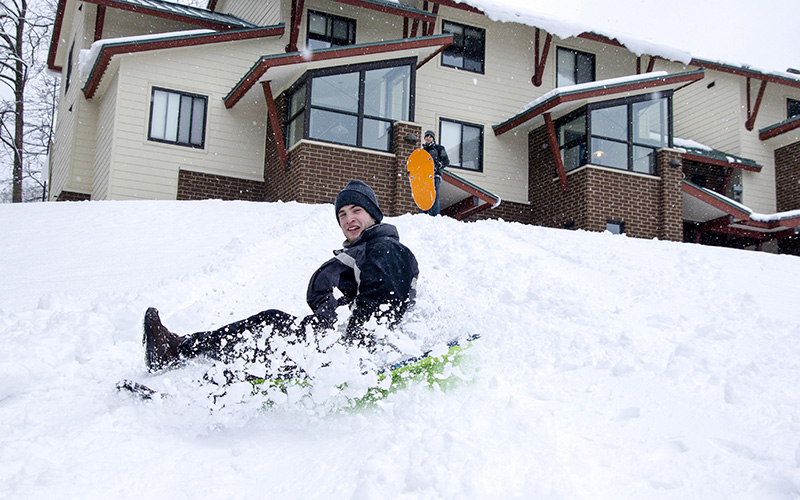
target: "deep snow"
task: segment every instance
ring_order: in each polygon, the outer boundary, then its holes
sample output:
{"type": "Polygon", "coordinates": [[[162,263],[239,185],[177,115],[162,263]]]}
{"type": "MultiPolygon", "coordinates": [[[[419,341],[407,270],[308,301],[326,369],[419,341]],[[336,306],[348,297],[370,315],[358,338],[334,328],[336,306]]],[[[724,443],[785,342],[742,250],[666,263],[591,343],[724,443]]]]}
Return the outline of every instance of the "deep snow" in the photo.
{"type": "Polygon", "coordinates": [[[157,305],[167,326],[180,333],[221,325],[271,306],[304,315],[307,278],[342,240],[331,207],[284,203],[136,201],[0,205],[0,497],[31,499],[140,498],[535,499],[800,499],[800,324],[797,318],[800,259],[796,257],[527,226],[499,221],[468,223],[416,214],[389,219],[420,260],[420,292],[412,330],[419,343],[470,333],[482,334],[459,369],[461,383],[446,391],[416,387],[393,394],[374,409],[348,410],[332,392],[283,402],[265,410],[258,398],[216,405],[207,397],[213,388],[197,381],[213,366],[203,362],[157,375],[147,373],[142,358],[141,319],[146,306],[157,305]],[[169,398],[143,402],[115,390],[116,381],[130,377],[172,394],[169,398]]]}

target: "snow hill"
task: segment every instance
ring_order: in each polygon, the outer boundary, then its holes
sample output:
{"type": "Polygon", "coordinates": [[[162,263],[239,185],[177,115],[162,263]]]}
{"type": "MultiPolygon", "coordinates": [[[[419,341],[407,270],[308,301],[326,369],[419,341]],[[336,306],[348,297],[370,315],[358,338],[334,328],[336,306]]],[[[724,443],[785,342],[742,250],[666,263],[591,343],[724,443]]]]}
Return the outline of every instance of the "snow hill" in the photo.
{"type": "Polygon", "coordinates": [[[481,335],[458,370],[459,384],[446,390],[413,387],[391,395],[374,408],[354,409],[340,405],[332,385],[311,397],[289,398],[270,408],[246,399],[215,406],[201,377],[212,367],[206,361],[154,376],[145,370],[141,344],[141,318],[147,306],[157,306],[167,327],[182,334],[218,326],[273,306],[300,315],[308,312],[304,299],[308,277],[343,241],[331,207],[284,203],[134,201],[0,205],[0,498],[19,499],[181,498],[390,499],[800,499],[800,324],[797,314],[800,285],[800,260],[796,257],[541,228],[497,221],[467,223],[415,214],[389,219],[418,257],[421,272],[418,304],[412,319],[412,338],[420,344],[476,332],[481,335]],[[114,389],[117,380],[134,378],[172,396],[141,402],[114,389]]]}

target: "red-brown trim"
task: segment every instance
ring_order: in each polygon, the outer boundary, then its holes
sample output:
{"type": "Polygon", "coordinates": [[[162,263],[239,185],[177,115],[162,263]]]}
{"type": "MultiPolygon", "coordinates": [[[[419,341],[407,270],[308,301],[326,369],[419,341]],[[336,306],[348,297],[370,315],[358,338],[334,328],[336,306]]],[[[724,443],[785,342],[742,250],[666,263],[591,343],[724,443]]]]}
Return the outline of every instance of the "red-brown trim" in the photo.
{"type": "Polygon", "coordinates": [[[725,202],[714,196],[709,194],[693,185],[686,182],[682,182],[682,191],[702,201],[707,204],[724,212],[740,220],[749,220],[750,216],[747,212],[725,202]]]}
{"type": "MultiPolygon", "coordinates": [[[[425,25],[426,29],[424,30],[425,36],[430,36],[434,34],[435,26],[435,20],[432,22],[426,22],[425,25]]],[[[434,15],[438,17],[439,7],[439,3],[434,3],[431,12],[434,15]]]]}
{"type": "Polygon", "coordinates": [[[556,166],[556,168],[561,184],[562,191],[566,190],[568,180],[567,179],[564,165],[560,153],[557,137],[552,119],[550,113],[544,113],[544,119],[547,133],[548,141],[556,166]]]}
{"type": "Polygon", "coordinates": [[[773,83],[790,86],[791,87],[800,88],[800,80],[796,80],[784,77],[776,76],[746,69],[733,67],[707,61],[696,59],[692,59],[689,64],[705,68],[751,78],[773,83]]]}
{"type": "Polygon", "coordinates": [[[268,115],[274,139],[281,163],[284,171],[288,171],[288,166],[289,162],[279,117],[270,84],[270,80],[261,82],[268,110],[268,115]]]}
{"type": "MultiPolygon", "coordinates": [[[[655,63],[658,57],[654,56],[649,56],[648,64],[645,73],[649,73],[653,71],[655,63]]],[[[638,56],[636,63],[636,74],[642,74],[641,67],[641,61],[643,56],[638,56]]]]}
{"type": "Polygon", "coordinates": [[[56,54],[58,49],[67,2],[71,1],[89,3],[98,5],[98,11],[102,8],[110,7],[121,10],[146,14],[151,16],[183,22],[200,27],[218,30],[235,30],[242,29],[242,26],[216,22],[193,17],[189,17],[176,13],[166,12],[141,6],[119,3],[112,0],[59,0],[56,12],[47,63],[49,69],[56,71],[61,71],[63,67],[55,65],[56,54]]]}
{"type": "Polygon", "coordinates": [[[533,107],[509,121],[494,129],[494,134],[498,136],[513,129],[522,124],[552,109],[561,104],[585,99],[640,90],[683,82],[692,82],[702,79],[705,74],[701,71],[675,75],[667,75],[662,78],[652,79],[641,82],[636,82],[603,88],[599,88],[557,96],[543,103],[539,106],[533,107]]]}
{"type": "Polygon", "coordinates": [[[451,0],[429,0],[435,3],[444,6],[477,14],[486,15],[483,11],[479,9],[466,4],[462,3],[455,2],[451,0]]]}
{"type": "Polygon", "coordinates": [[[548,33],[544,43],[544,46],[540,54],[540,29],[536,27],[535,32],[535,72],[531,80],[533,85],[538,87],[542,85],[543,75],[547,60],[548,55],[552,40],[552,35],[548,33]]]}
{"type": "Polygon", "coordinates": [[[767,80],[762,80],[757,96],[754,107],[751,107],[751,78],[747,76],[746,81],[747,109],[747,119],[745,125],[748,132],[753,130],[755,121],[760,108],[767,84],[767,80]]]}
{"type": "Polygon", "coordinates": [[[95,26],[94,33],[94,40],[95,42],[103,38],[102,37],[104,27],[106,10],[106,6],[98,6],[96,14],[95,26]]]}
{"type": "Polygon", "coordinates": [[[296,52],[298,49],[297,45],[299,38],[299,31],[304,9],[304,0],[292,0],[291,5],[290,34],[290,39],[285,49],[287,53],[290,52],[296,52]]]}
{"type": "Polygon", "coordinates": [[[47,64],[48,68],[55,71],[61,71],[63,67],[55,67],[55,59],[57,50],[59,43],[62,24],[67,0],[60,0],[57,6],[50,47],[47,64]]]}
{"type": "Polygon", "coordinates": [[[585,32],[578,35],[578,38],[586,39],[589,40],[614,46],[628,49],[620,42],[618,40],[614,39],[601,35],[589,32],[585,32]]]}
{"type": "Polygon", "coordinates": [[[242,29],[242,25],[235,25],[207,20],[199,18],[186,16],[175,12],[168,12],[143,6],[117,2],[113,0],[79,0],[85,3],[90,3],[130,12],[146,14],[155,17],[177,21],[185,22],[190,24],[206,28],[227,30],[236,29],[242,29]]]}
{"type": "Polygon", "coordinates": [[[245,95],[266,72],[269,68],[281,66],[362,56],[388,53],[397,51],[450,45],[454,38],[450,35],[431,38],[405,39],[388,41],[384,43],[346,47],[316,51],[309,53],[294,53],[271,57],[262,57],[259,61],[232,90],[224,100],[226,108],[230,109],[245,95]]]}
{"type": "Polygon", "coordinates": [[[759,139],[763,141],[783,134],[794,130],[800,128],[800,116],[796,119],[792,120],[770,129],[759,133],[759,139]]]}
{"type": "Polygon", "coordinates": [[[387,4],[380,4],[368,2],[361,0],[332,0],[335,2],[362,8],[368,9],[418,20],[424,22],[436,22],[436,16],[429,13],[415,10],[411,10],[393,7],[387,4]]]}
{"type": "Polygon", "coordinates": [[[276,36],[282,36],[284,32],[283,26],[269,27],[261,29],[231,32],[225,32],[166,40],[154,40],[150,41],[144,40],[116,45],[107,45],[102,48],[88,80],[83,90],[86,99],[91,99],[97,90],[101,80],[113,57],[117,55],[172,48],[196,46],[209,44],[276,36]]]}
{"type": "Polygon", "coordinates": [[[497,198],[493,197],[458,179],[445,170],[443,173],[442,180],[452,185],[474,197],[486,203],[476,205],[468,200],[472,198],[466,198],[457,203],[455,210],[451,205],[445,212],[458,220],[474,215],[484,210],[494,207],[498,200],[497,198]]]}
{"type": "Polygon", "coordinates": [[[716,159],[688,153],[683,153],[683,158],[687,160],[697,161],[697,162],[719,166],[744,170],[755,172],[760,172],[761,168],[753,166],[716,159]]]}

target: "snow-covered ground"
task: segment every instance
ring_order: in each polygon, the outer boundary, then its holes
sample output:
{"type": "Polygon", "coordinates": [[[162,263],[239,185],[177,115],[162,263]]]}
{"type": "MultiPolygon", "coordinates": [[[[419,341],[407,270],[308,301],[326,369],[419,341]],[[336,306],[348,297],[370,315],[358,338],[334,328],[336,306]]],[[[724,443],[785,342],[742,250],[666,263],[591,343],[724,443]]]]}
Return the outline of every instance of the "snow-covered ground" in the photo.
{"type": "Polygon", "coordinates": [[[445,391],[414,387],[393,394],[374,408],[355,410],[340,404],[333,393],[290,399],[265,409],[259,400],[214,404],[201,375],[213,367],[206,361],[157,375],[146,372],[141,348],[141,319],[147,306],[158,306],[166,325],[179,334],[217,326],[273,306],[299,315],[308,313],[304,300],[307,278],[342,240],[331,206],[208,201],[202,202],[109,202],[0,205],[0,497],[19,499],[153,498],[420,499],[800,499],[800,321],[797,314],[800,291],[800,258],[592,233],[547,229],[495,221],[468,223],[419,215],[389,218],[421,263],[419,298],[411,329],[419,342],[476,333],[481,335],[459,367],[459,384],[445,391]],[[114,389],[122,378],[136,379],[172,396],[143,402],[114,389]]]}

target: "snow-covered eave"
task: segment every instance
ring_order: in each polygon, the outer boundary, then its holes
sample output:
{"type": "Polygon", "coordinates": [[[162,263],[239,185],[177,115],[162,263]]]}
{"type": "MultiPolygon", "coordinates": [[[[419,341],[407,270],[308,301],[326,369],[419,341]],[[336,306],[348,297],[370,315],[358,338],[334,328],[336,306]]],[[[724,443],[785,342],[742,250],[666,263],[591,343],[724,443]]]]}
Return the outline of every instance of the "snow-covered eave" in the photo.
{"type": "Polygon", "coordinates": [[[466,197],[460,201],[442,209],[442,213],[449,215],[459,220],[472,216],[487,209],[493,209],[499,206],[502,201],[500,197],[461,177],[446,169],[445,169],[442,176],[443,186],[463,192],[466,197]]]}
{"type": "MultiPolygon", "coordinates": [[[[200,28],[221,31],[258,28],[258,26],[232,15],[215,12],[211,10],[169,2],[129,0],[81,0],[85,3],[96,4],[101,7],[127,11],[194,25],[200,28]]],[[[59,50],[66,44],[66,40],[60,36],[65,22],[70,23],[78,0],[59,0],[56,11],[47,63],[48,68],[55,71],[61,71],[59,50]]]]}
{"type": "MultiPolygon", "coordinates": [[[[601,30],[596,27],[555,18],[535,12],[535,6],[528,9],[519,5],[507,5],[496,0],[456,0],[454,4],[468,6],[478,10],[491,20],[501,22],[517,23],[544,30],[562,39],[575,38],[584,38],[625,48],[638,57],[646,55],[666,60],[755,78],[794,87],[800,88],[800,76],[788,72],[757,68],[751,65],[740,65],[732,62],[697,56],[687,51],[661,44],[651,42],[628,35],[607,30],[601,30]]],[[[453,2],[445,0],[430,0],[445,5],[453,2]]]]}
{"type": "Polygon", "coordinates": [[[697,161],[703,163],[744,170],[755,172],[759,172],[763,169],[761,165],[752,160],[720,151],[698,142],[675,137],[673,141],[674,148],[682,153],[684,159],[697,161]]]}
{"type": "Polygon", "coordinates": [[[556,88],[524,106],[522,112],[493,127],[494,134],[498,136],[515,128],[535,118],[551,111],[559,105],[605,96],[646,91],[671,86],[688,85],[705,77],[703,68],[693,71],[669,75],[663,71],[642,74],[597,81],[576,85],[556,88]]]}
{"type": "Polygon", "coordinates": [[[416,64],[418,69],[443,49],[453,43],[453,34],[444,34],[411,38],[397,39],[338,47],[266,55],[261,57],[243,76],[223,99],[226,108],[232,108],[247,94],[271,68],[292,68],[296,70],[301,70],[312,64],[318,64],[322,65],[363,59],[365,58],[388,57],[392,54],[396,57],[405,53],[409,55],[421,55],[425,58],[416,64]]]}
{"type": "Polygon", "coordinates": [[[682,192],[724,213],[728,220],[720,222],[717,218],[714,222],[720,227],[739,227],[758,233],[768,234],[772,237],[783,237],[800,232],[800,210],[791,211],[772,214],[761,214],[753,212],[750,208],[723,195],[697,185],[687,180],[682,180],[682,192]]]}
{"type": "Polygon", "coordinates": [[[284,32],[284,24],[272,26],[220,32],[209,30],[196,30],[135,36],[101,40],[94,43],[88,50],[82,51],[79,55],[79,74],[87,76],[86,82],[82,90],[86,99],[91,99],[96,93],[102,80],[115,56],[157,50],[197,46],[203,45],[268,37],[281,37],[284,32]]]}

